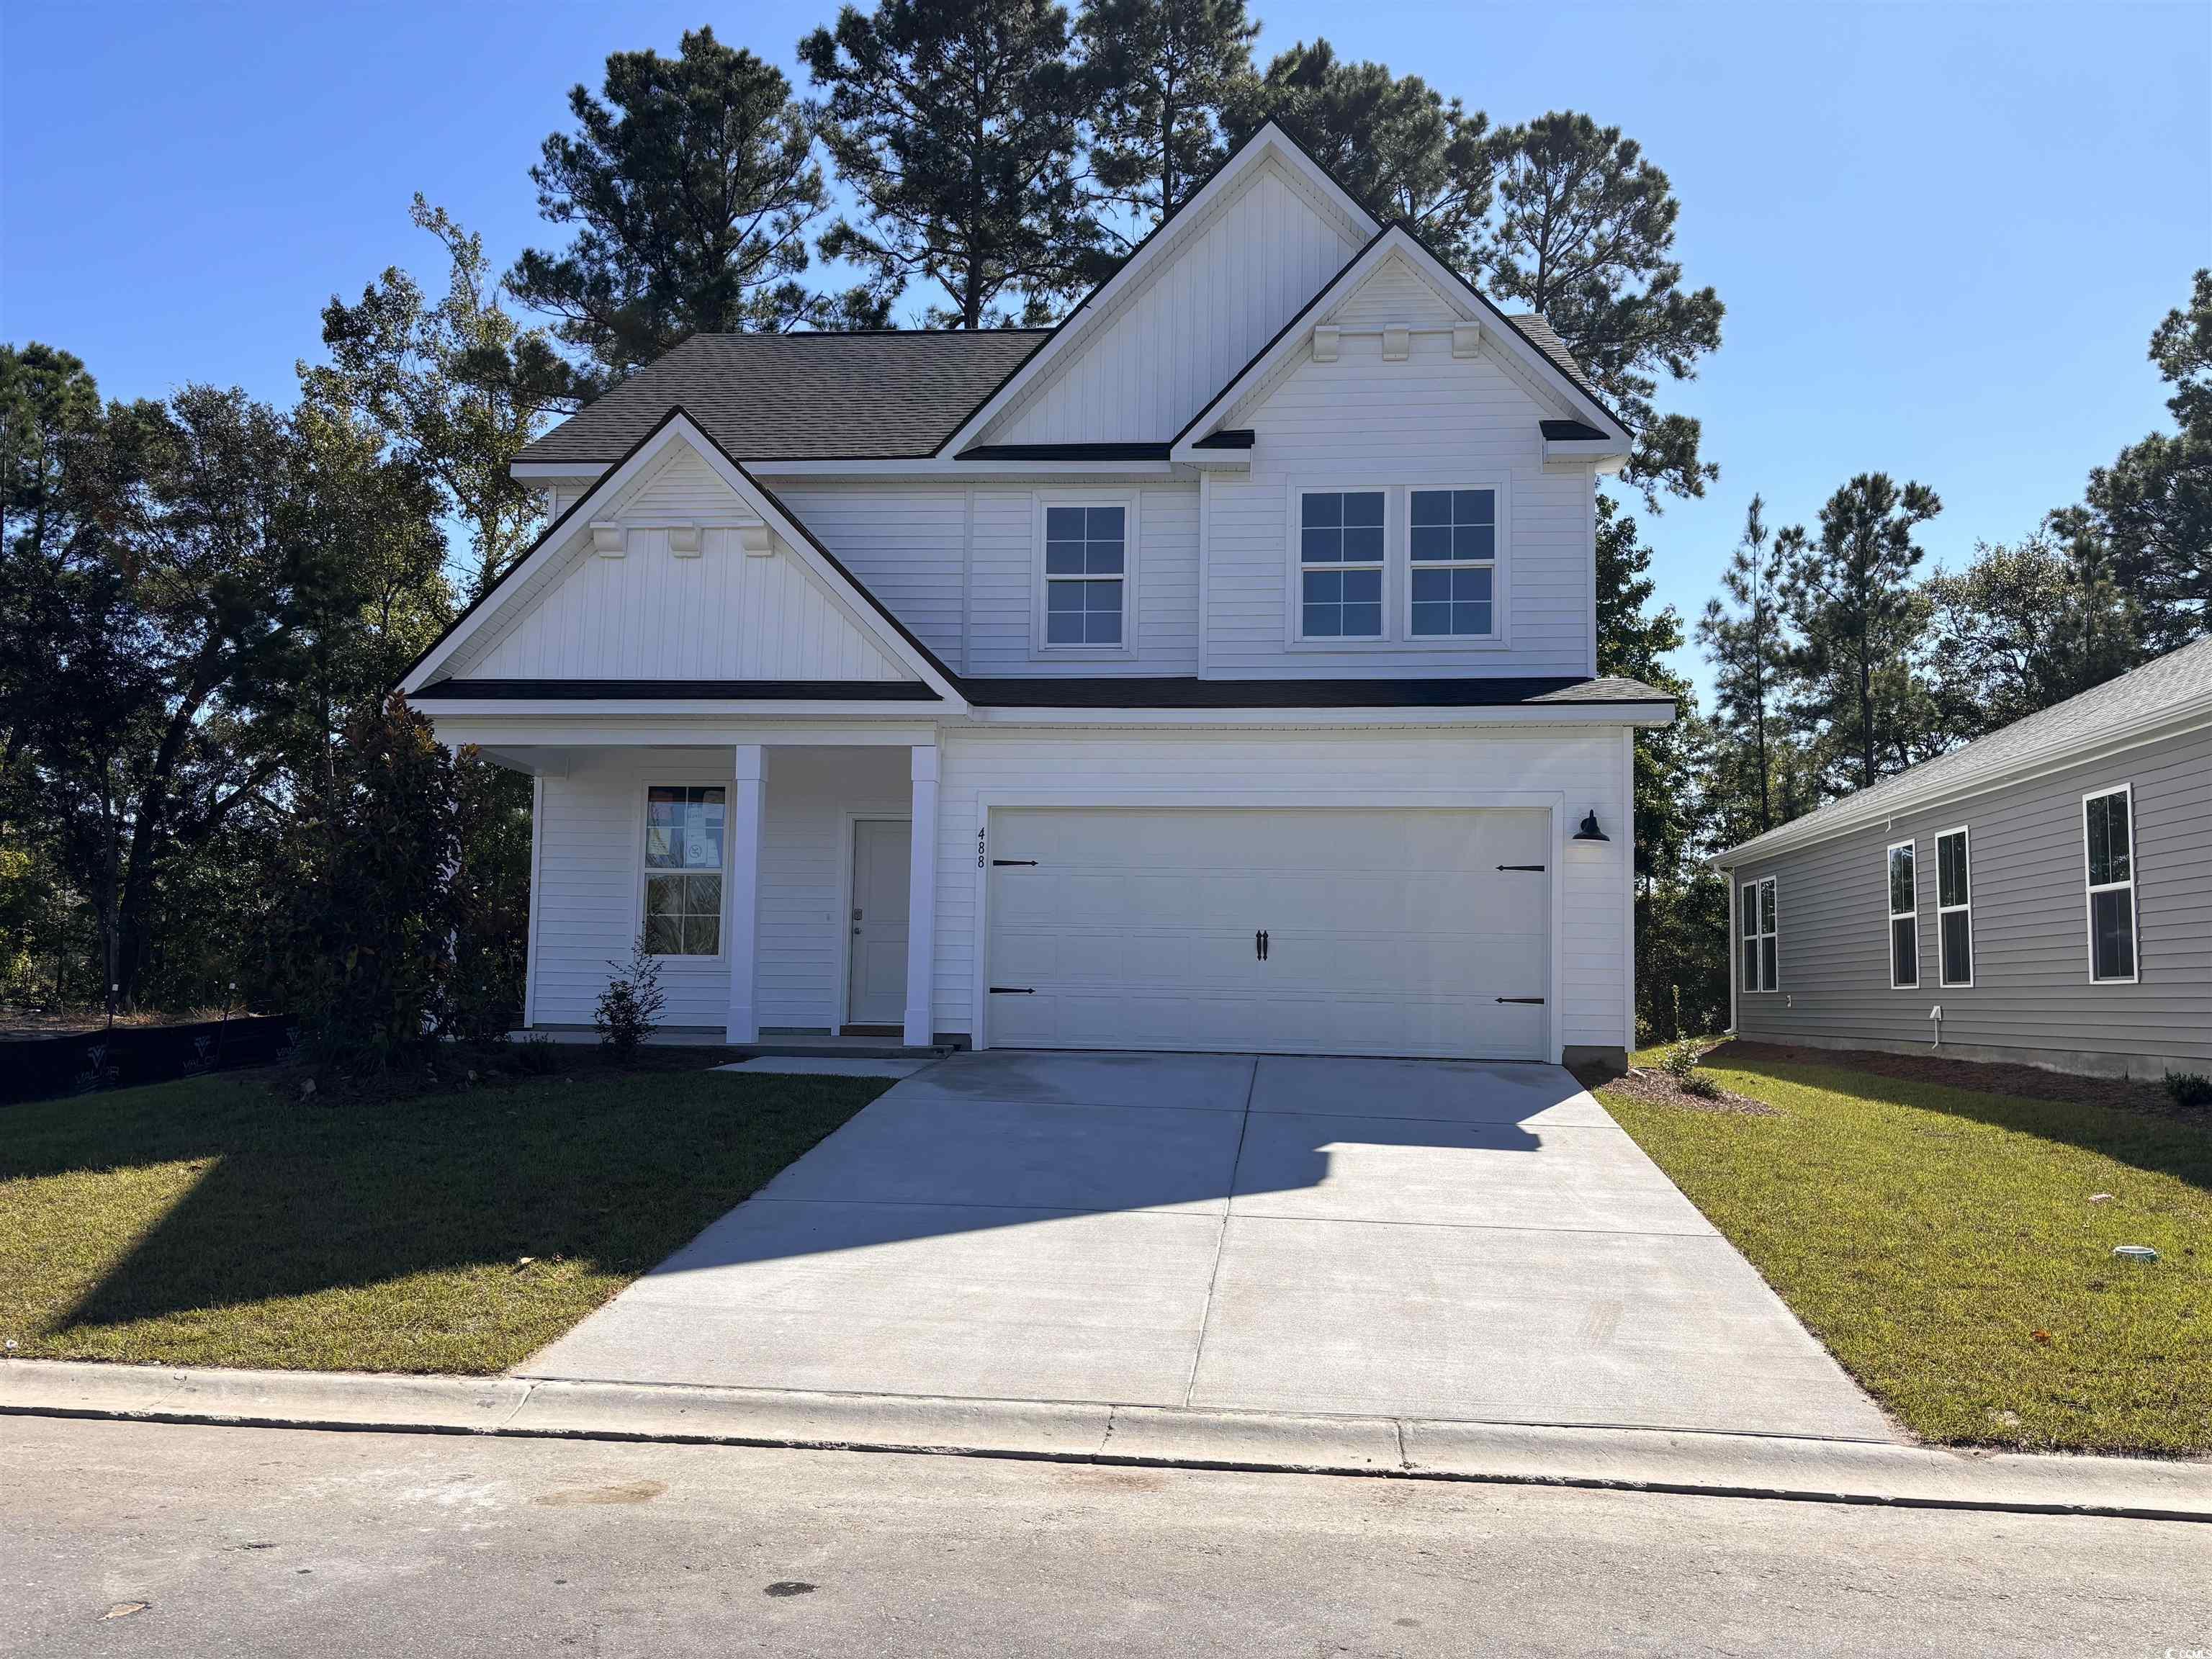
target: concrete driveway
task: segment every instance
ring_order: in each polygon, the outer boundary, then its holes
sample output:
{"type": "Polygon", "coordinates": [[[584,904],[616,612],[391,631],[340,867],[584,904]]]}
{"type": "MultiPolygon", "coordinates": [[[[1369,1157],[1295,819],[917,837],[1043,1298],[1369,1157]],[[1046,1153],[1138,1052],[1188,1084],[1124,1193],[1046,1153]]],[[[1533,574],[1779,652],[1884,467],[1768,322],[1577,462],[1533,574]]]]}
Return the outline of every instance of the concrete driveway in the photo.
{"type": "Polygon", "coordinates": [[[1648,1427],[1887,1439],[1889,1425],[1753,1272],[1588,1093],[1556,1066],[1386,1060],[993,1052],[955,1056],[899,1084],[749,1200],[522,1368],[522,1376],[1506,1422],[1648,1427]]]}

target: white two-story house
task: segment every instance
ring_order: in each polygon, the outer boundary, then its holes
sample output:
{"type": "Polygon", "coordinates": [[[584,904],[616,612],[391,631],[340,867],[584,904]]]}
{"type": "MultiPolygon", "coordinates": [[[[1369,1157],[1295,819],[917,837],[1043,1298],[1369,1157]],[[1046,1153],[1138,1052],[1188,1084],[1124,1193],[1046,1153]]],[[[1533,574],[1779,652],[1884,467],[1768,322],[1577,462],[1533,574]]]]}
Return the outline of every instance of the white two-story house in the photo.
{"type": "Polygon", "coordinates": [[[402,688],[449,744],[471,744],[536,780],[526,1025],[579,1028],[635,939],[659,957],[670,1025],[740,1044],[769,1034],[899,1030],[908,1043],[1619,1060],[1633,1042],[1632,732],[1674,716],[1666,695],[1595,673],[1594,490],[1631,445],[1541,319],[1505,316],[1398,227],[1382,224],[1273,127],[1251,141],[1054,330],[694,337],[526,449],[515,471],[546,491],[555,518],[538,544],[410,670],[402,688]]]}

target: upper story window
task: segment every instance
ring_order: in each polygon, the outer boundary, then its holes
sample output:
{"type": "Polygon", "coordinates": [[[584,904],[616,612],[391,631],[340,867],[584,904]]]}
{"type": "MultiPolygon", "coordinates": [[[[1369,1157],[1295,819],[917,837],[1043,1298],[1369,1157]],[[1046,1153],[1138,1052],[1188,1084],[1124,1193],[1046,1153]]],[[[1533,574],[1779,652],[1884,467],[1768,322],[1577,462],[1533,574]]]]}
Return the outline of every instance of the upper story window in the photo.
{"type": "Polygon", "coordinates": [[[1379,489],[1345,490],[1304,490],[1299,496],[1299,634],[1304,640],[1377,639],[1382,635],[1382,587],[1386,559],[1385,493],[1379,489]]]}
{"type": "Polygon", "coordinates": [[[2090,969],[2094,981],[2135,982],[2137,974],[2131,785],[2084,796],[2083,803],[2090,969]]]}
{"type": "Polygon", "coordinates": [[[1917,984],[1918,946],[1915,843],[1910,841],[1888,846],[1886,853],[1891,988],[1916,988],[1917,984]]]}
{"type": "Polygon", "coordinates": [[[1129,642],[1130,510],[1126,502],[1047,503],[1043,508],[1043,581],[1041,640],[1044,647],[1126,649],[1129,642]]]}
{"type": "Polygon", "coordinates": [[[648,954],[673,957],[714,957],[720,955],[726,812],[726,793],[720,787],[655,786],[647,788],[644,830],[641,935],[648,954]]]}
{"type": "Polygon", "coordinates": [[[1410,635],[1413,637],[1488,637],[1494,633],[1494,590],[1497,528],[1496,491],[1485,489],[1415,489],[1409,493],[1410,635]]]}

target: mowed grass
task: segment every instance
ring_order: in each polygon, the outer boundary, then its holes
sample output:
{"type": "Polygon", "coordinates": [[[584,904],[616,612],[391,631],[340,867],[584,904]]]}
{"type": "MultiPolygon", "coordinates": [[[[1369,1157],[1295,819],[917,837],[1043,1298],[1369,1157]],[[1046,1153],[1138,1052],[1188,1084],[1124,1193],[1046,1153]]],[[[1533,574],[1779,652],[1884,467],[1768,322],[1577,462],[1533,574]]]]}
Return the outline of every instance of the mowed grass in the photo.
{"type": "Polygon", "coordinates": [[[890,1085],[878,1080],[720,1075],[700,1068],[625,1073],[595,1066],[532,1082],[384,1102],[300,1101],[259,1073],[233,1074],[0,1109],[0,1334],[21,1356],[207,1365],[487,1374],[507,1368],[570,1327],[810,1148],[890,1085]]]}
{"type": "Polygon", "coordinates": [[[1707,1063],[1723,1086],[1778,1108],[1775,1117],[1698,1110],[1601,1091],[1608,1109],[1751,1262],[1850,1371],[1912,1431],[1933,1442],[2027,1449],[2165,1454],[2212,1453],[2212,1128],[2124,1109],[2009,1097],[1823,1066],[1729,1061],[1723,1047],[1707,1063]],[[2113,1257],[2115,1244],[2149,1244],[2161,1257],[2148,1266],[2113,1257]]]}

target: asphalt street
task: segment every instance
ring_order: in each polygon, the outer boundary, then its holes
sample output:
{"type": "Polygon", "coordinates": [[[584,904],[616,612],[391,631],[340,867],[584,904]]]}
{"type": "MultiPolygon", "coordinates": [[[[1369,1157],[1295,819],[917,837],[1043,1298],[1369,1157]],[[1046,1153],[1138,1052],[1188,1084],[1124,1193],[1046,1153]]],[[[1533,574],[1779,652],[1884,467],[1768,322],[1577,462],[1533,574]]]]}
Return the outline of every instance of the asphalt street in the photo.
{"type": "Polygon", "coordinates": [[[0,1418],[0,1651],[45,1655],[465,1655],[1344,1656],[1620,1654],[2183,1654],[2212,1648],[2212,1527],[1336,1477],[1118,1468],[955,1457],[228,1428],[0,1418]]]}

